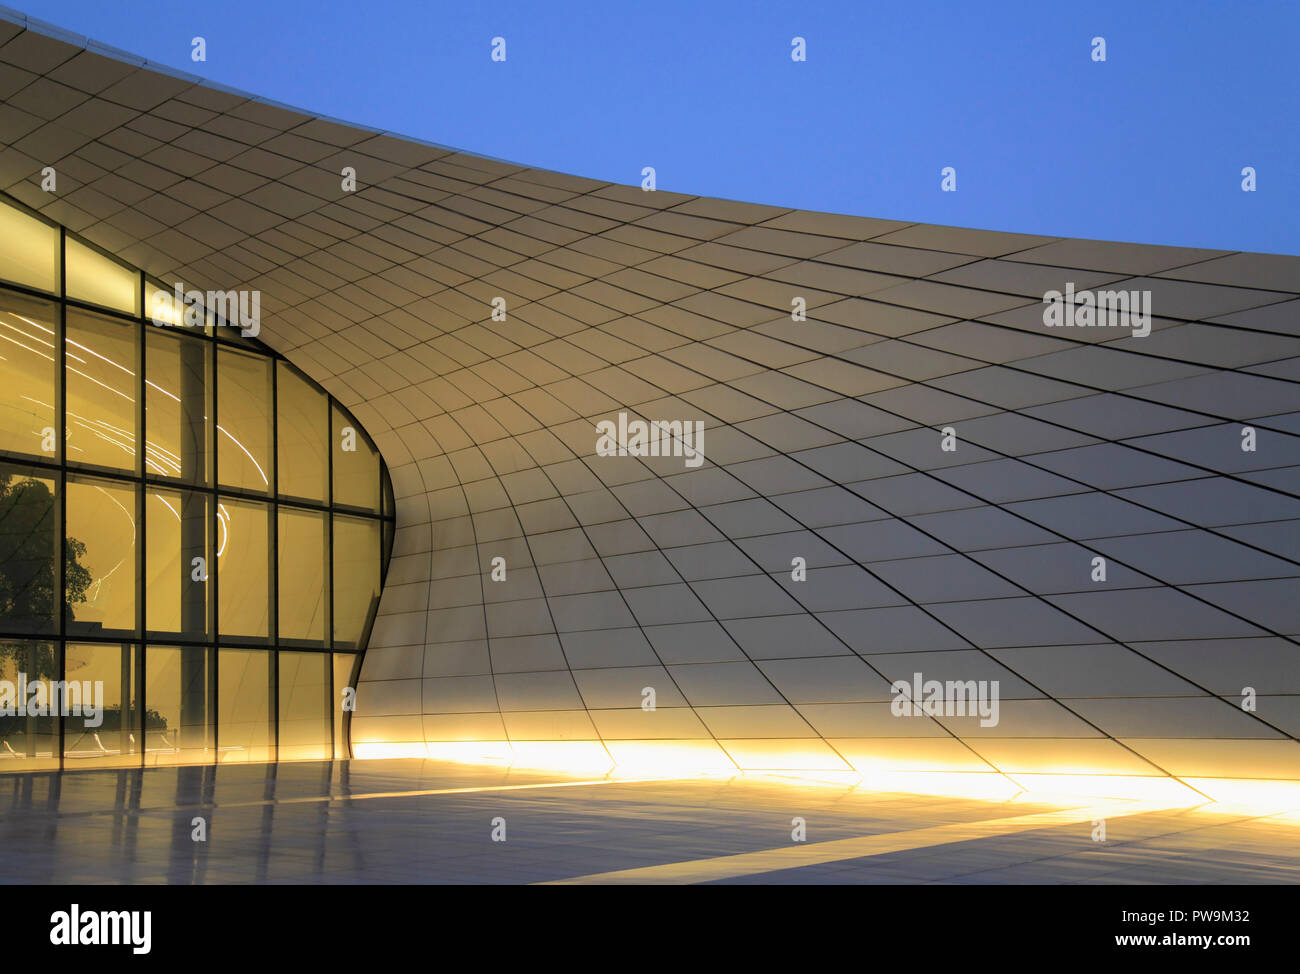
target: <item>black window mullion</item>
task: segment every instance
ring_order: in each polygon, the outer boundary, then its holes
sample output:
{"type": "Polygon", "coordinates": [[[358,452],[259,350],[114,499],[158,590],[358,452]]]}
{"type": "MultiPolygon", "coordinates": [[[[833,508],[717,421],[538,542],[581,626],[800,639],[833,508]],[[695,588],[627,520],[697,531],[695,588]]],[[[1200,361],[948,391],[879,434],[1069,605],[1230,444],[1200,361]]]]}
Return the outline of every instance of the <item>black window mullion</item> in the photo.
{"type": "MultiPolygon", "coordinates": [[[[56,438],[56,458],[60,466],[56,481],[57,494],[55,536],[58,581],[56,602],[54,609],[56,614],[54,647],[56,680],[66,681],[66,644],[64,639],[66,620],[66,497],[67,487],[66,464],[66,335],[67,315],[66,292],[66,229],[59,227],[59,289],[60,305],[58,314],[55,388],[56,394],[55,424],[56,438]]],[[[57,749],[58,768],[63,770],[66,731],[64,718],[61,714],[55,717],[56,729],[54,745],[57,749]]]]}
{"type": "Polygon", "coordinates": [[[217,427],[219,418],[218,353],[214,342],[207,369],[211,384],[211,422],[205,424],[204,435],[208,437],[211,460],[208,477],[211,500],[209,519],[211,527],[211,543],[212,559],[208,567],[209,594],[210,600],[209,617],[211,621],[209,673],[209,715],[214,764],[218,762],[220,741],[219,716],[219,659],[220,619],[219,600],[220,574],[218,563],[220,544],[220,494],[217,489],[220,482],[218,470],[220,445],[217,427]]]}
{"type": "Polygon", "coordinates": [[[278,385],[279,367],[273,359],[271,365],[271,401],[270,405],[272,430],[270,456],[271,473],[268,536],[269,577],[271,586],[268,622],[268,633],[271,642],[270,691],[270,710],[273,725],[271,731],[272,755],[277,761],[279,756],[280,723],[279,704],[279,615],[278,608],[279,584],[278,483],[280,468],[278,449],[278,385]]]}
{"type": "Polygon", "coordinates": [[[144,477],[147,470],[146,457],[147,451],[145,361],[145,287],[144,272],[139,271],[140,315],[137,328],[135,364],[136,368],[136,419],[137,441],[135,498],[136,502],[136,628],[138,643],[134,655],[135,671],[133,675],[135,708],[132,717],[133,728],[138,738],[138,765],[144,767],[147,741],[146,735],[144,678],[147,612],[147,522],[147,498],[144,477]]]}

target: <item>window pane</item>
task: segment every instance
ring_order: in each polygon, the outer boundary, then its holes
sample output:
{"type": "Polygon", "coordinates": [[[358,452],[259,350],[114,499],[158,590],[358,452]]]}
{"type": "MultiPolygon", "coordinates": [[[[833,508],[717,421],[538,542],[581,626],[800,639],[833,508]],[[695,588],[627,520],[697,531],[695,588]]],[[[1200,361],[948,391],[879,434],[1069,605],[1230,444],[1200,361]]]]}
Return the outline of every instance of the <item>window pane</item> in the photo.
{"type": "Polygon", "coordinates": [[[223,763],[273,760],[272,710],[270,670],[272,655],[268,650],[239,650],[223,648],[218,651],[218,760],[223,763]]]}
{"type": "Polygon", "coordinates": [[[122,265],[70,237],[66,241],[66,292],[68,297],[131,315],[139,315],[140,301],[140,278],[137,272],[122,265]]]}
{"type": "Polygon", "coordinates": [[[221,636],[269,637],[270,579],[269,506],[262,503],[221,498],[218,504],[217,544],[218,590],[219,594],[218,625],[221,636]]]}
{"type": "Polygon", "coordinates": [[[131,470],[135,468],[136,414],[135,383],[137,326],[133,323],[69,309],[66,321],[66,363],[67,455],[69,460],[131,470]]]}
{"type": "Polygon", "coordinates": [[[217,442],[219,477],[221,484],[250,490],[269,491],[271,482],[272,404],[271,379],[272,359],[223,348],[218,351],[218,437],[217,442]]]}
{"type": "Polygon", "coordinates": [[[327,449],[329,416],[327,398],[285,363],[279,362],[276,394],[278,415],[277,440],[279,471],[278,489],[280,494],[323,502],[327,499],[328,481],[328,458],[327,449]]]}
{"type": "Polygon", "coordinates": [[[180,478],[192,483],[210,483],[210,441],[204,421],[211,415],[210,366],[213,346],[208,341],[149,327],[146,331],[146,467],[149,474],[180,478]]]}
{"type": "Polygon", "coordinates": [[[149,765],[163,765],[207,762],[213,759],[213,729],[209,706],[211,649],[204,647],[170,647],[150,646],[146,651],[146,700],[148,709],[145,715],[146,760],[149,765]]]}
{"type": "Polygon", "coordinates": [[[65,676],[67,683],[67,706],[64,711],[64,753],[67,767],[109,766],[114,767],[136,766],[140,764],[140,735],[136,680],[138,649],[133,645],[85,645],[69,644],[66,651],[65,676]]]}
{"type": "Polygon", "coordinates": [[[145,510],[146,526],[147,629],[153,633],[182,634],[199,640],[210,632],[208,567],[213,553],[209,550],[210,508],[207,496],[197,492],[165,489],[149,486],[146,490],[145,510]],[[204,559],[197,566],[193,561],[197,558],[204,559]]]}
{"type": "MultiPolygon", "coordinates": [[[[10,632],[33,633],[54,631],[55,608],[59,587],[57,556],[59,541],[57,537],[56,485],[54,480],[19,467],[0,465],[0,627],[10,632]]],[[[73,557],[71,546],[65,548],[65,555],[73,557]]],[[[77,564],[69,565],[71,574],[77,572],[77,564]]]]}
{"type": "Polygon", "coordinates": [[[279,530],[278,543],[280,570],[278,575],[279,593],[279,639],[284,640],[313,640],[324,645],[328,609],[328,578],[326,556],[326,538],[327,522],[324,514],[281,507],[279,511],[279,530]]]}
{"type": "Polygon", "coordinates": [[[338,407],[334,405],[332,439],[334,486],[334,503],[364,508],[378,512],[380,508],[380,472],[379,456],[362,430],[346,417],[338,407]]]}
{"type": "Polygon", "coordinates": [[[10,206],[0,203],[0,278],[28,287],[53,292],[58,291],[59,230],[40,221],[10,206]]]}
{"type": "Polygon", "coordinates": [[[334,653],[333,658],[333,696],[331,704],[334,723],[334,758],[345,759],[349,758],[344,722],[345,713],[344,708],[345,690],[350,687],[355,690],[350,681],[357,655],[348,653],[334,653]]]}
{"type": "Polygon", "coordinates": [[[144,316],[153,324],[160,327],[184,326],[184,304],[178,307],[175,301],[174,291],[160,288],[146,279],[144,294],[144,316]]]}
{"type": "Polygon", "coordinates": [[[136,572],[135,559],[136,537],[135,486],[78,477],[69,481],[67,487],[66,521],[68,559],[65,586],[67,609],[67,631],[71,634],[133,634],[136,628],[136,572]]]}
{"type": "Polygon", "coordinates": [[[205,307],[204,295],[186,288],[181,301],[177,302],[174,287],[160,288],[146,279],[144,317],[151,323],[160,327],[174,327],[186,329],[195,334],[212,334],[212,313],[205,307]]]}
{"type": "Polygon", "coordinates": [[[343,649],[358,649],[367,623],[378,602],[380,586],[380,524],[379,520],[340,516],[334,516],[334,646],[343,649]]]}
{"type": "Polygon", "coordinates": [[[56,305],[7,292],[0,292],[0,449],[57,458],[58,438],[55,428],[56,305]]]}
{"type": "Polygon", "coordinates": [[[283,651],[279,653],[279,759],[284,760],[321,760],[331,758],[330,691],[329,654],[283,651]]]}
{"type": "Polygon", "coordinates": [[[0,771],[27,771],[59,767],[57,719],[50,712],[48,705],[51,681],[58,680],[57,658],[53,644],[30,641],[2,641],[0,645],[0,679],[14,688],[16,698],[20,695],[29,701],[34,700],[28,687],[37,680],[45,686],[46,712],[39,714],[28,708],[26,714],[20,714],[16,699],[11,701],[12,714],[0,714],[0,771]]]}

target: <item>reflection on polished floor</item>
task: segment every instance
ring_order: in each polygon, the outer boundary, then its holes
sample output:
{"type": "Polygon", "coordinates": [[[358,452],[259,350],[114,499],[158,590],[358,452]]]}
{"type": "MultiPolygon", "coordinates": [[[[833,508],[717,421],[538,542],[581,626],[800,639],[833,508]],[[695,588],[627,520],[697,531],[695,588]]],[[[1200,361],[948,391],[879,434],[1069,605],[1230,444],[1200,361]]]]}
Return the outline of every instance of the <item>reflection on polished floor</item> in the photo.
{"type": "Polygon", "coordinates": [[[1300,812],[1294,807],[1261,808],[1012,796],[983,800],[872,791],[859,779],[794,779],[764,775],[678,779],[586,778],[419,760],[374,760],[12,775],[0,777],[0,881],[11,883],[488,883],[582,882],[905,883],[1294,883],[1300,880],[1300,862],[1294,855],[1300,812]],[[194,841],[197,817],[205,819],[207,842],[194,841]],[[792,841],[799,819],[803,820],[807,841],[792,841]],[[1095,841],[1103,819],[1106,841],[1095,841]]]}

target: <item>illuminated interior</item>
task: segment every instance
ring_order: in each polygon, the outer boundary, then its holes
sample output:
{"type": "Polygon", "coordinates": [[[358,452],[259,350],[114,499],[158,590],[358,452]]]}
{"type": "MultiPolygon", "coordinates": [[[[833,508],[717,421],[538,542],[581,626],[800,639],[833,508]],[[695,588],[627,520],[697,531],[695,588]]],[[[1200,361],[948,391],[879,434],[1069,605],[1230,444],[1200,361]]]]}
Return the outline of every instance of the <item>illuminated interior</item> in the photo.
{"type": "Polygon", "coordinates": [[[281,357],[209,313],[197,328],[143,314],[142,291],[152,296],[167,288],[15,204],[0,203],[0,676],[17,687],[49,680],[100,688],[100,712],[43,713],[37,703],[0,717],[0,771],[334,758],[349,756],[345,700],[375,616],[391,536],[392,504],[386,469],[364,430],[336,401],[281,357]]]}

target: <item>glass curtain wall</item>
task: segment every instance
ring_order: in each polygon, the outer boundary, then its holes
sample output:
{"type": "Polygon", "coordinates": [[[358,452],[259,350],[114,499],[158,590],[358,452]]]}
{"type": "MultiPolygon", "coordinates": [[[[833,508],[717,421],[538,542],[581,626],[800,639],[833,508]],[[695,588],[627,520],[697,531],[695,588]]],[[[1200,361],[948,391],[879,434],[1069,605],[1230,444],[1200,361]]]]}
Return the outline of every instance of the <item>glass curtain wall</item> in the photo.
{"type": "Polygon", "coordinates": [[[196,301],[173,307],[174,291],[0,195],[0,771],[347,757],[347,715],[341,706],[374,619],[392,537],[393,503],[387,472],[366,433],[344,408],[298,370],[196,301]]]}

